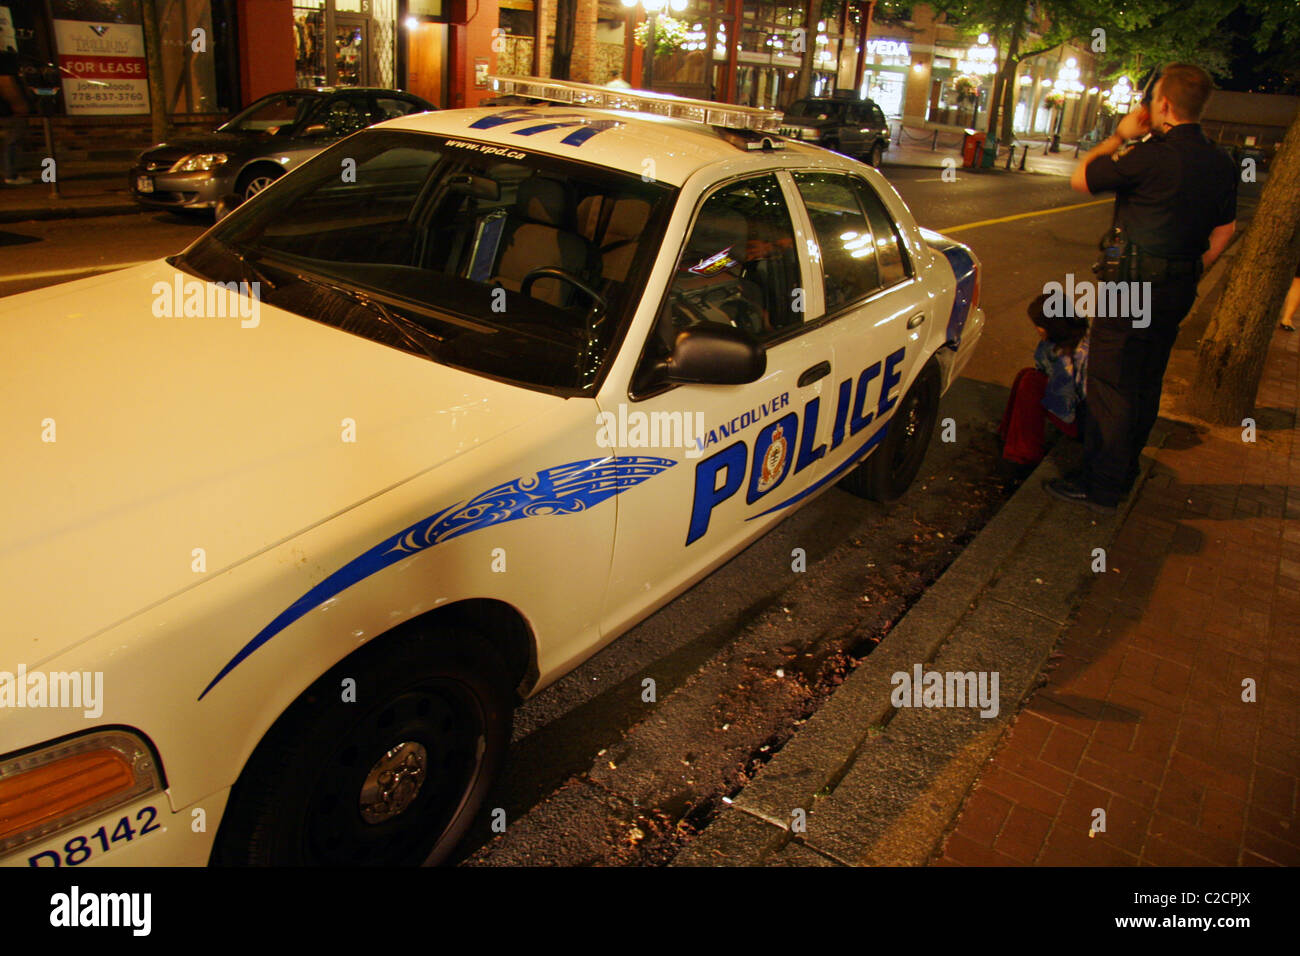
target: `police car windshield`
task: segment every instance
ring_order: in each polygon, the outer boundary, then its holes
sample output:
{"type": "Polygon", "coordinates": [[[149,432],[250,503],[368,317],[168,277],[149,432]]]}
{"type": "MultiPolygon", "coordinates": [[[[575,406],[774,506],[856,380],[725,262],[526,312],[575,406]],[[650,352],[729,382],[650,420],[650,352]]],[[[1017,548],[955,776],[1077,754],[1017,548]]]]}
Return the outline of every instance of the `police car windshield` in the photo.
{"type": "Polygon", "coordinates": [[[596,388],[643,290],[676,190],[631,174],[479,142],[409,132],[366,130],[332,147],[267,192],[223,220],[177,262],[208,278],[248,280],[252,263],[274,282],[262,284],[261,297],[271,304],[443,363],[531,387],[577,395],[596,388]],[[393,322],[383,320],[384,309],[422,327],[427,335],[395,334],[393,322]]]}

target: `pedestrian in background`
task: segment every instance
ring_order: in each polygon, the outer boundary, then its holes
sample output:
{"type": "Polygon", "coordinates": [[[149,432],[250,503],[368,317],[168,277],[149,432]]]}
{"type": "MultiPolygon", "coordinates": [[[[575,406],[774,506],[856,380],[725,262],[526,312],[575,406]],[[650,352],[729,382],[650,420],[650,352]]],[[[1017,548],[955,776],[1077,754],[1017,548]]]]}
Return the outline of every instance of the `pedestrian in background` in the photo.
{"type": "Polygon", "coordinates": [[[26,185],[32,183],[32,179],[19,175],[19,156],[26,139],[29,106],[20,76],[17,48],[10,47],[0,51],[0,176],[6,185],[26,185]]]}
{"type": "Polygon", "coordinates": [[[1140,453],[1158,416],[1163,377],[1180,323],[1195,302],[1198,279],[1223,251],[1235,231],[1237,170],[1227,153],[1204,136],[1199,121],[1214,86],[1209,75],[1197,65],[1178,63],[1167,66],[1151,92],[1151,100],[1122,119],[1115,133],[1088,153],[1077,166],[1070,182],[1074,189],[1091,194],[1115,192],[1115,237],[1107,243],[1118,250],[1118,281],[1149,283],[1149,310],[1140,323],[1127,316],[1097,316],[1091,327],[1087,384],[1088,408],[1081,469],[1044,485],[1050,495],[1111,514],[1136,481],[1140,453]]]}
{"type": "Polygon", "coordinates": [[[1283,313],[1280,324],[1281,329],[1294,332],[1296,330],[1293,320],[1300,305],[1300,263],[1297,263],[1297,268],[1284,302],[1283,313]]]}

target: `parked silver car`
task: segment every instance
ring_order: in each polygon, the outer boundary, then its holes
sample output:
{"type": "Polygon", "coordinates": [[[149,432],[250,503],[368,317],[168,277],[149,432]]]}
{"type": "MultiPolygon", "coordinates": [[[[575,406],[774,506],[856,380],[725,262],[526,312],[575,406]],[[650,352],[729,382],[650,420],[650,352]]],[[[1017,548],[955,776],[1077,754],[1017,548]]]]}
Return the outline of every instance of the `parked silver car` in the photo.
{"type": "Polygon", "coordinates": [[[387,88],[335,88],[294,89],[264,96],[211,133],[164,142],[142,153],[129,175],[129,189],[135,201],[148,208],[181,209],[214,209],[223,197],[236,196],[240,202],[258,193],[276,179],[342,137],[386,119],[437,109],[423,98],[387,88]]]}

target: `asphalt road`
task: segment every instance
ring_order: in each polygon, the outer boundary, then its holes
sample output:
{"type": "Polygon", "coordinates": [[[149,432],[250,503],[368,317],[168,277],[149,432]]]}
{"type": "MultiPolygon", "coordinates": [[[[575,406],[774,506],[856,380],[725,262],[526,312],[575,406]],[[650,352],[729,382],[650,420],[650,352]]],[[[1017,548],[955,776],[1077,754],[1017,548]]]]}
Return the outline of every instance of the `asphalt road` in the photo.
{"type": "MultiPolygon", "coordinates": [[[[945,397],[940,417],[954,420],[956,441],[935,440],[916,486],[900,502],[885,508],[833,488],[701,583],[520,708],[506,773],[464,848],[462,860],[472,865],[532,863],[659,863],[670,857],[829,694],[848,667],[871,648],[1012,491],[1013,477],[1000,462],[993,430],[1015,371],[1029,363],[1037,338],[1024,310],[1046,281],[1088,273],[1098,237],[1109,222],[1109,207],[1072,192],[1062,178],[1024,174],[974,174],[958,171],[956,182],[944,182],[940,170],[885,168],[888,176],[923,225],[952,233],[972,247],[982,262],[981,301],[989,323],[965,376],[945,397]],[[796,547],[807,553],[807,572],[794,573],[790,556],[796,547]],[[490,817],[496,807],[505,810],[506,833],[493,832],[490,817]],[[654,680],[655,700],[646,701],[645,680],[654,680]]],[[[112,263],[130,263],[177,252],[202,231],[205,223],[161,213],[6,225],[0,235],[4,249],[0,296],[48,285],[112,263]]]]}

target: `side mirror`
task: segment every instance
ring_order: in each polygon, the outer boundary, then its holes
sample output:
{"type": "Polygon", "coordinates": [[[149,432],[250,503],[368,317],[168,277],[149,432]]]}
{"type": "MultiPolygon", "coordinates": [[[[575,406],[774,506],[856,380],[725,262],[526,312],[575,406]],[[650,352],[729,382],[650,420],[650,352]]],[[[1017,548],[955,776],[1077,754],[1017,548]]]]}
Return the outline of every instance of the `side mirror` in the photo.
{"type": "Polygon", "coordinates": [[[325,124],[315,123],[305,127],[300,135],[304,137],[313,138],[329,135],[329,129],[325,124]]]}
{"type": "Polygon", "coordinates": [[[750,383],[760,378],[766,372],[766,355],[764,347],[742,330],[719,323],[704,322],[684,329],[678,334],[672,353],[658,368],[660,380],[675,383],[728,385],[750,383]]]}

